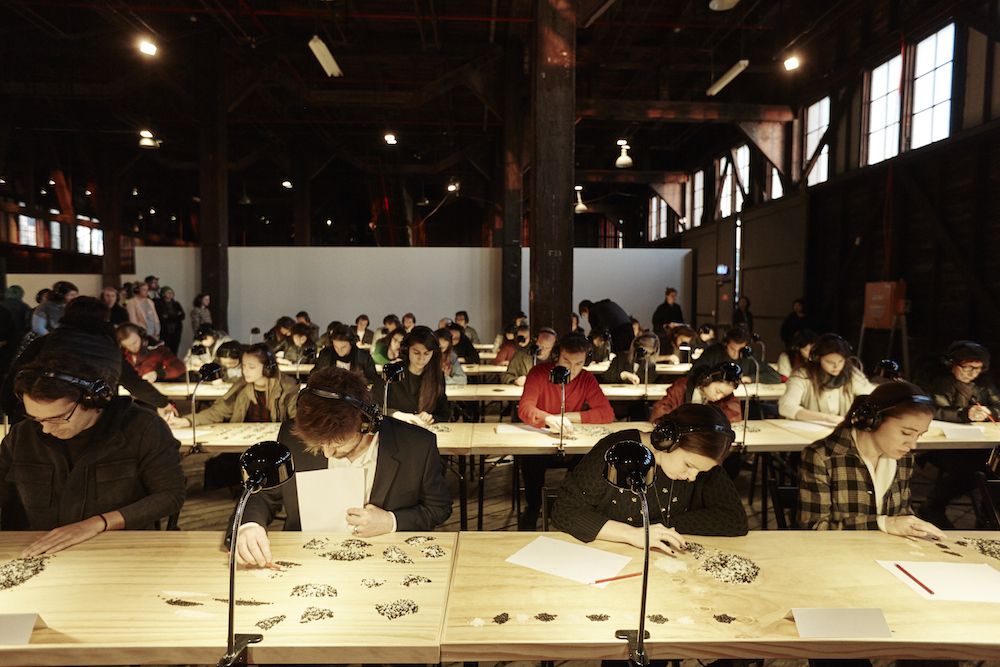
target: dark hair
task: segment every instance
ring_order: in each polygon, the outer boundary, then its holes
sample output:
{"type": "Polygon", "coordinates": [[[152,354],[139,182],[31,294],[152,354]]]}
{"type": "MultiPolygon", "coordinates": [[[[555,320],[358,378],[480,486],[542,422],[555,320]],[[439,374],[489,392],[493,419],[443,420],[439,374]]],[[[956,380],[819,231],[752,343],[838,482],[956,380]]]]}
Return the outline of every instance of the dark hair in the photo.
{"type": "Polygon", "coordinates": [[[369,317],[365,314],[361,314],[356,318],[355,323],[355,325],[359,324],[362,319],[370,323],[370,321],[369,317]]]}
{"type": "Polygon", "coordinates": [[[415,315],[411,312],[407,312],[402,316],[401,321],[410,318],[415,324],[416,320],[415,315]]]}
{"type": "Polygon", "coordinates": [[[85,394],[84,388],[61,379],[44,376],[48,373],[56,373],[88,381],[101,380],[111,386],[117,386],[117,381],[106,370],[79,355],[60,351],[47,353],[43,351],[36,360],[24,366],[14,378],[14,393],[20,401],[26,394],[36,401],[49,402],[64,399],[69,399],[77,403],[81,402],[85,394]]]}
{"type": "Polygon", "coordinates": [[[578,310],[581,314],[585,310],[589,311],[594,305],[592,301],[584,300],[579,303],[578,310]]]}
{"type": "MultiPolygon", "coordinates": [[[[321,449],[322,444],[335,440],[341,441],[359,432],[361,425],[361,412],[346,401],[324,398],[303,390],[299,395],[297,403],[297,412],[292,432],[305,442],[307,450],[314,453],[321,449]]],[[[368,404],[372,404],[372,395],[367,385],[367,379],[359,372],[333,367],[327,367],[313,372],[309,377],[308,386],[350,396],[368,404]]]]}
{"type": "Polygon", "coordinates": [[[280,333],[280,329],[286,328],[291,329],[296,323],[295,319],[288,316],[283,316],[278,318],[274,327],[275,333],[280,333]]]}
{"type": "Polygon", "coordinates": [[[110,320],[110,307],[102,300],[95,297],[84,296],[75,298],[65,307],[64,316],[87,316],[96,318],[106,322],[110,320]]]}
{"type": "Polygon", "coordinates": [[[801,348],[810,345],[815,345],[819,339],[819,335],[813,331],[806,328],[795,333],[792,339],[788,351],[791,357],[792,352],[798,353],[801,348]]]}
{"type": "Polygon", "coordinates": [[[748,342],[749,338],[749,334],[745,328],[741,326],[729,328],[723,339],[724,343],[727,345],[735,342],[744,344],[748,342]]]}
{"type": "Polygon", "coordinates": [[[251,356],[258,360],[263,365],[266,370],[272,363],[276,364],[275,354],[271,347],[265,343],[256,343],[245,348],[241,356],[251,356]]]}
{"type": "Polygon", "coordinates": [[[970,340],[959,340],[951,343],[946,350],[944,356],[945,362],[949,365],[960,365],[963,361],[982,361],[984,371],[988,370],[990,362],[990,355],[986,348],[970,340]]]}
{"type": "Polygon", "coordinates": [[[228,341],[219,346],[216,352],[216,357],[220,358],[235,359],[241,359],[244,352],[244,347],[239,341],[228,341]]]}
{"type": "Polygon", "coordinates": [[[665,295],[668,296],[673,293],[673,294],[677,294],[677,289],[673,287],[666,287],[665,290],[665,295]]]}
{"type": "Polygon", "coordinates": [[[203,324],[198,330],[195,335],[194,340],[197,341],[203,340],[207,337],[211,337],[218,340],[220,336],[220,332],[213,327],[207,324],[203,324]]]}
{"type": "Polygon", "coordinates": [[[305,319],[307,323],[311,323],[311,320],[309,316],[308,312],[303,310],[304,311],[301,311],[296,314],[296,318],[301,317],[305,319]]]}
{"type": "Polygon", "coordinates": [[[572,354],[589,351],[590,343],[586,336],[577,332],[568,332],[557,340],[558,352],[552,356],[558,363],[559,355],[565,352],[572,354]]]}
{"type": "Polygon", "coordinates": [[[731,361],[727,361],[711,366],[700,366],[693,369],[689,374],[690,379],[688,386],[706,386],[714,382],[725,382],[731,385],[735,391],[739,384],[739,366],[731,361]],[[727,367],[731,367],[737,374],[735,381],[725,380],[726,371],[731,369],[727,367]]]}
{"type": "Polygon", "coordinates": [[[388,329],[390,324],[394,330],[398,329],[402,329],[402,324],[400,320],[395,315],[391,315],[384,318],[383,323],[385,328],[388,329]]]}
{"type": "Polygon", "coordinates": [[[11,285],[6,288],[5,295],[6,299],[22,300],[24,296],[24,289],[19,285],[11,285]]]}
{"type": "Polygon", "coordinates": [[[193,304],[193,308],[198,308],[202,307],[202,302],[205,296],[209,295],[205,293],[198,293],[194,299],[193,304]]]}
{"type": "Polygon", "coordinates": [[[866,404],[877,409],[881,406],[894,404],[897,400],[901,402],[880,412],[883,420],[891,418],[901,418],[909,414],[928,415],[933,415],[933,409],[930,405],[904,400],[909,397],[926,395],[922,389],[916,385],[905,381],[897,381],[878,384],[870,395],[860,395],[855,397],[847,416],[841,426],[850,425],[850,415],[862,405],[866,404]]]}
{"type": "Polygon", "coordinates": [[[653,350],[650,354],[653,364],[660,351],[660,344],[659,337],[651,332],[643,332],[634,337],[629,349],[628,355],[629,371],[632,367],[632,364],[637,362],[636,355],[636,351],[643,341],[652,342],[653,350]]]}
{"type": "Polygon", "coordinates": [[[388,325],[391,321],[395,321],[398,325],[400,319],[394,314],[387,314],[383,319],[383,325],[388,325]]]}
{"type": "MultiPolygon", "coordinates": [[[[672,412],[657,419],[657,424],[667,421],[671,421],[680,427],[703,426],[709,426],[716,425],[731,428],[730,422],[721,409],[713,405],[692,404],[684,403],[675,408],[672,412]]],[[[732,441],[728,434],[716,432],[700,432],[681,435],[679,447],[691,453],[706,457],[718,463],[728,454],[732,441]]]]}
{"type": "Polygon", "coordinates": [[[305,323],[295,323],[290,329],[290,335],[293,336],[297,335],[306,337],[306,344],[314,342],[313,337],[313,331],[310,325],[305,323]]]}
{"type": "Polygon", "coordinates": [[[679,325],[670,330],[669,338],[670,344],[672,348],[678,348],[678,338],[682,336],[687,336],[693,339],[696,334],[692,328],[686,325],[679,325]]]}
{"type": "Polygon", "coordinates": [[[36,293],[36,303],[40,304],[43,300],[48,298],[48,295],[52,293],[52,290],[49,288],[43,288],[36,293]]]}
{"type": "Polygon", "coordinates": [[[49,294],[48,299],[58,304],[65,303],[66,297],[71,291],[79,291],[76,285],[67,281],[58,281],[53,285],[52,292],[49,294]]]}
{"type": "Polygon", "coordinates": [[[738,309],[739,307],[739,303],[740,301],[745,299],[746,301],[747,308],[749,309],[751,305],[751,301],[747,295],[743,294],[738,297],[737,302],[736,308],[738,309]]]}
{"type": "Polygon", "coordinates": [[[440,347],[445,340],[447,344],[447,348],[442,347],[440,358],[440,365],[443,372],[447,372],[451,367],[451,358],[454,353],[453,348],[451,332],[449,328],[436,329],[434,333],[440,347]],[[444,354],[447,350],[447,356],[444,354]]]}
{"type": "Polygon", "coordinates": [[[822,369],[821,361],[822,357],[831,354],[838,354],[843,357],[846,363],[840,375],[849,378],[857,371],[851,362],[852,352],[850,345],[838,334],[829,333],[819,336],[810,353],[810,360],[803,365],[807,376],[813,386],[814,391],[817,396],[821,393],[824,384],[829,378],[828,374],[822,369]]]}
{"type": "Polygon", "coordinates": [[[420,411],[429,413],[433,411],[440,395],[444,390],[444,375],[442,370],[441,361],[442,352],[435,333],[428,327],[418,324],[404,338],[402,342],[400,352],[409,373],[409,349],[414,344],[420,343],[427,349],[432,351],[432,358],[424,368],[422,376],[419,404],[420,411]]]}
{"type": "Polygon", "coordinates": [[[452,341],[451,330],[448,326],[444,328],[441,328],[434,331],[435,337],[440,340],[447,340],[450,347],[452,341]]]}
{"type": "Polygon", "coordinates": [[[464,310],[460,310],[455,313],[455,317],[456,321],[459,317],[464,317],[468,323],[469,319],[468,312],[464,310]]]}
{"type": "Polygon", "coordinates": [[[144,343],[148,333],[143,327],[131,322],[125,322],[118,325],[115,332],[116,338],[119,344],[134,334],[138,335],[144,343]]]}
{"type": "Polygon", "coordinates": [[[336,326],[331,326],[328,332],[329,338],[331,342],[336,341],[341,341],[355,343],[357,338],[350,326],[339,324],[336,326]]]}
{"type": "Polygon", "coordinates": [[[715,330],[714,326],[710,324],[704,324],[699,327],[698,332],[700,334],[714,334],[715,330]]]}

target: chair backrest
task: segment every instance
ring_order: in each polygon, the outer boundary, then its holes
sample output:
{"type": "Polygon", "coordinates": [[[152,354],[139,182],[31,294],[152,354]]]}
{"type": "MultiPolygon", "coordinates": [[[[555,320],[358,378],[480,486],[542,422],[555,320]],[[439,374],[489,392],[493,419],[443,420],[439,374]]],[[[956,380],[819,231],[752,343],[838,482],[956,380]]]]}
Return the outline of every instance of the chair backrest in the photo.
{"type": "Polygon", "coordinates": [[[981,509],[982,516],[980,518],[982,522],[986,524],[989,529],[1000,530],[1000,478],[992,477],[981,471],[976,472],[977,483],[982,496],[981,509]]]}

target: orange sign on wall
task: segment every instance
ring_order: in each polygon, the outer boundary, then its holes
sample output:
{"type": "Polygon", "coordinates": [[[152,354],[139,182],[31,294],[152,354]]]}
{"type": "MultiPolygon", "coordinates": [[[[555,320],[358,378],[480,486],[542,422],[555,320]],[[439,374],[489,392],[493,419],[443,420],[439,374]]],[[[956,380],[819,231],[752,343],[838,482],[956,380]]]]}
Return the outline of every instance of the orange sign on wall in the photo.
{"type": "Polygon", "coordinates": [[[892,282],[880,282],[866,283],[865,294],[864,327],[874,329],[893,329],[894,318],[904,313],[906,288],[904,280],[892,282]]]}

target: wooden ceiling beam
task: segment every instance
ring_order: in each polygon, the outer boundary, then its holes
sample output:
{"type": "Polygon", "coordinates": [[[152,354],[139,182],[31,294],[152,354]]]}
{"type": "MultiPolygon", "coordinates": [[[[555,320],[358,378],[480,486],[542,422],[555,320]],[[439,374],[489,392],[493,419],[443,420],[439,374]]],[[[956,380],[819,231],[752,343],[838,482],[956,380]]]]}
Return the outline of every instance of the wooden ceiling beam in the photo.
{"type": "Polygon", "coordinates": [[[728,104],[716,103],[674,102],[648,100],[608,100],[582,99],[577,101],[576,109],[577,117],[609,121],[640,122],[654,121],[673,122],[731,123],[748,122],[791,122],[795,117],[790,107],[781,105],[728,104]]]}

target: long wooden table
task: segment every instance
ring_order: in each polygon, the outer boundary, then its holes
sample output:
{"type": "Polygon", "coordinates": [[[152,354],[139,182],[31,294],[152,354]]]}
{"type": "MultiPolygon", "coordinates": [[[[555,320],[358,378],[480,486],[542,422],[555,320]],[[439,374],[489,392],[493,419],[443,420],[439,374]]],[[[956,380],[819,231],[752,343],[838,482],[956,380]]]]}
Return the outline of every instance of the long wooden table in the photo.
{"type": "MultiPolygon", "coordinates": [[[[215,664],[226,652],[227,631],[228,561],[220,532],[123,531],[104,534],[50,557],[41,573],[16,587],[0,591],[0,612],[39,613],[49,628],[35,630],[27,646],[0,646],[0,665],[215,664]]],[[[328,663],[436,663],[457,535],[453,533],[430,533],[434,540],[414,547],[404,542],[419,533],[400,533],[368,539],[370,557],[357,561],[335,561],[320,554],[334,550],[351,535],[286,532],[270,532],[273,560],[298,564],[281,572],[241,569],[237,574],[236,597],[254,604],[236,606],[236,633],[263,633],[263,642],[249,646],[249,664],[328,663]],[[418,612],[390,620],[377,612],[376,605],[394,604],[398,600],[413,600],[418,612]],[[296,597],[296,586],[331,586],[337,597],[296,597]],[[386,562],[382,550],[396,545],[413,561],[410,565],[386,562]],[[303,614],[311,607],[332,612],[332,617],[302,623],[303,614]],[[279,616],[286,617],[269,629],[256,628],[257,622],[279,616]],[[441,558],[428,558],[421,550],[434,544],[442,549],[441,558]],[[326,549],[303,549],[303,545],[313,539],[326,540],[326,549]],[[429,580],[407,586],[400,584],[410,574],[429,580]],[[385,583],[368,588],[365,578],[385,583]]],[[[4,533],[0,546],[0,564],[15,558],[39,533],[4,533]]]]}
{"type": "MultiPolygon", "coordinates": [[[[651,561],[647,614],[665,622],[646,621],[646,649],[653,659],[786,658],[884,658],[1000,660],[1000,604],[926,601],[874,560],[914,560],[985,563],[1000,570],[1000,561],[979,554],[973,547],[948,544],[962,558],[945,556],[936,544],[865,531],[754,531],[744,537],[691,537],[710,554],[717,551],[749,558],[761,571],[751,584],[722,583],[698,568],[703,561],[684,553],[675,559],[653,554],[651,561]],[[881,607],[893,637],[884,639],[800,639],[794,622],[786,617],[791,609],[819,607],[881,607]],[[670,568],[687,568],[673,573],[655,566],[663,558],[670,568]]],[[[510,556],[539,536],[531,532],[461,533],[441,646],[441,661],[627,659],[627,642],[615,638],[616,629],[637,629],[642,577],[614,581],[602,589],[505,562],[510,556]]],[[[594,548],[633,557],[622,573],[642,571],[642,552],[629,546],[595,541],[594,548]]],[[[998,534],[957,531],[954,536],[976,536],[995,540],[998,534]]],[[[544,536],[575,543],[569,535],[548,532],[544,536]]]]}

